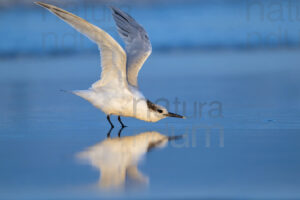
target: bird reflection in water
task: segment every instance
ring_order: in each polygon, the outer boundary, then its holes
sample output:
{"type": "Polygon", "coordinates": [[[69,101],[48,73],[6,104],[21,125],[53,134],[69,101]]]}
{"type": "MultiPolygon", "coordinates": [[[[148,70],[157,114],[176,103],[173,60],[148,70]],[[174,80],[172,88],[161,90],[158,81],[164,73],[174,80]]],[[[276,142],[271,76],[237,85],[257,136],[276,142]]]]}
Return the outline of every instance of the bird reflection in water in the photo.
{"type": "Polygon", "coordinates": [[[129,184],[132,186],[145,186],[149,183],[148,177],[142,174],[137,167],[138,163],[144,155],[152,149],[165,147],[168,141],[182,138],[182,136],[166,136],[157,132],[145,132],[132,136],[120,137],[122,129],[119,132],[119,137],[113,138],[110,137],[110,131],[107,138],[99,143],[90,147],[84,151],[79,153],[78,156],[81,159],[87,160],[90,165],[99,169],[101,175],[98,183],[101,189],[122,189],[129,184]]]}

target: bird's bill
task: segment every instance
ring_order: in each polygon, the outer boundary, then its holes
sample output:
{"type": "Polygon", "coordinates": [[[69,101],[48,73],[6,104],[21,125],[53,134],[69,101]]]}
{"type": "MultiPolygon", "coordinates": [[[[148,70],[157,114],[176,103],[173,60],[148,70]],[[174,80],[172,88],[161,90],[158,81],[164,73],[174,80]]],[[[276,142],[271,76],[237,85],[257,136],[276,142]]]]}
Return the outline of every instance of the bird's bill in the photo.
{"type": "Polygon", "coordinates": [[[181,118],[185,119],[185,117],[174,113],[168,112],[170,113],[166,114],[166,116],[171,117],[181,118]]]}

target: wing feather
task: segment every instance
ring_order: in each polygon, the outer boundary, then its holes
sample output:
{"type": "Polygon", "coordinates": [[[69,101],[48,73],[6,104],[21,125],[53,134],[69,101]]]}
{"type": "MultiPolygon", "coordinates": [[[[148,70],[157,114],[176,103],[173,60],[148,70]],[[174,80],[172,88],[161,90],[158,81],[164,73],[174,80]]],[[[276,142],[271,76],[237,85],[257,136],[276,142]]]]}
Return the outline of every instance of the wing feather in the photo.
{"type": "Polygon", "coordinates": [[[62,9],[52,5],[40,2],[35,3],[47,9],[54,14],[70,25],[78,31],[86,36],[98,45],[101,55],[101,62],[102,68],[101,79],[93,84],[92,88],[96,88],[108,84],[120,84],[123,86],[127,86],[126,69],[126,54],[121,46],[107,33],[98,27],[75,15],[62,9]]]}
{"type": "Polygon", "coordinates": [[[146,60],[152,52],[152,47],[147,33],[142,26],[137,23],[131,16],[117,8],[111,6],[113,17],[116,23],[119,34],[126,44],[127,62],[126,66],[127,70],[127,77],[129,84],[133,86],[138,87],[138,83],[137,78],[140,70],[146,60]]]}

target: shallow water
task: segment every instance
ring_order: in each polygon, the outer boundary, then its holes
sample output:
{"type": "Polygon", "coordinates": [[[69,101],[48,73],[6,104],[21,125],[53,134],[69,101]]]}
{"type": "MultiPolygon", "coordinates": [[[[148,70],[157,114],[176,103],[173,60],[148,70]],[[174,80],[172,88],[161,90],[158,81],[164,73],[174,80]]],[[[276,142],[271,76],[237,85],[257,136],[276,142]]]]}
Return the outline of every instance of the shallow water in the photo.
{"type": "MultiPolygon", "coordinates": [[[[164,53],[154,53],[147,62],[141,72],[139,81],[141,89],[148,98],[153,101],[160,100],[161,105],[168,103],[170,111],[176,111],[175,100],[179,100],[178,113],[187,115],[188,119],[165,119],[157,123],[148,123],[124,117],[123,121],[128,127],[123,130],[118,140],[119,129],[116,117],[111,118],[117,126],[110,135],[124,150],[134,154],[133,160],[126,162],[134,164],[138,158],[138,170],[146,181],[136,182],[127,178],[112,191],[99,185],[102,176],[98,168],[92,166],[90,161],[77,158],[79,154],[106,140],[109,127],[104,114],[80,98],[59,90],[85,89],[98,79],[100,71],[98,54],[50,57],[20,57],[13,60],[1,60],[0,88],[2,95],[0,106],[1,113],[0,118],[0,199],[73,199],[105,197],[128,198],[145,198],[149,199],[181,197],[222,199],[229,198],[269,199],[278,198],[283,199],[300,197],[300,159],[299,132],[300,126],[299,61],[299,50],[279,50],[275,51],[183,51],[164,53]],[[169,142],[165,146],[146,153],[146,145],[136,150],[129,150],[133,145],[119,144],[121,139],[153,131],[168,136],[185,134],[182,139],[169,142]]],[[[109,152],[114,151],[113,157],[95,152],[97,162],[104,163],[114,161],[121,166],[117,148],[112,145],[108,145],[109,152]]]]}
{"type": "MultiPolygon", "coordinates": [[[[300,2],[296,0],[283,0],[279,1],[269,0],[254,1],[248,0],[203,0],[199,1],[191,0],[164,0],[146,1],[142,0],[137,2],[128,1],[122,5],[123,0],[116,5],[131,15],[147,30],[153,47],[154,51],[166,51],[174,49],[237,49],[287,47],[299,47],[300,43],[299,31],[300,21],[300,2]]],[[[65,54],[70,53],[96,51],[97,47],[86,38],[44,9],[34,4],[34,0],[27,0],[27,7],[20,6],[13,6],[1,9],[2,2],[0,2],[0,28],[0,36],[6,40],[1,40],[0,51],[0,56],[31,55],[65,54]]],[[[111,2],[88,0],[78,0],[76,5],[73,0],[61,2],[57,1],[49,2],[65,9],[79,16],[100,27],[114,37],[118,42],[123,43],[118,35],[108,6],[115,3],[111,2]]],[[[12,1],[21,4],[25,1],[12,1]]]]}

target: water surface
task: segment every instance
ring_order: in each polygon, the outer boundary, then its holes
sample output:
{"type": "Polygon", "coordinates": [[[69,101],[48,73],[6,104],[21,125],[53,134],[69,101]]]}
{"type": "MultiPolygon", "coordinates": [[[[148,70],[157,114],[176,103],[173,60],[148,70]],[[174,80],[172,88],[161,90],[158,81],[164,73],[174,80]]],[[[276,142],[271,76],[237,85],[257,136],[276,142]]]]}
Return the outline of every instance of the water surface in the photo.
{"type": "MultiPolygon", "coordinates": [[[[155,123],[149,123],[125,117],[122,121],[129,126],[122,131],[121,138],[134,137],[146,132],[154,132],[167,136],[186,134],[184,138],[171,142],[167,142],[163,148],[155,148],[151,151],[138,156],[137,168],[145,180],[144,184],[138,184],[126,179],[121,190],[114,192],[104,191],[98,184],[102,174],[98,168],[78,158],[78,154],[104,142],[107,138],[109,126],[104,114],[82,99],[67,93],[60,92],[60,90],[85,89],[98,79],[100,71],[98,53],[79,56],[21,57],[11,60],[3,59],[1,62],[0,87],[2,95],[0,107],[1,111],[0,120],[0,199],[73,199],[106,197],[129,198],[145,198],[149,199],[182,197],[223,199],[228,198],[270,199],[277,198],[299,198],[300,174],[299,118],[300,86],[298,78],[299,71],[298,62],[299,50],[278,50],[276,51],[192,51],[164,53],[153,53],[141,72],[139,81],[141,89],[148,98],[153,101],[160,100],[161,105],[165,105],[168,100],[170,111],[176,111],[175,100],[179,101],[178,113],[187,115],[188,119],[184,120],[171,118],[155,123]]],[[[115,116],[111,119],[116,126],[111,133],[111,138],[118,140],[118,121],[115,116]]],[[[114,157],[107,157],[113,161],[114,157]]]]}

